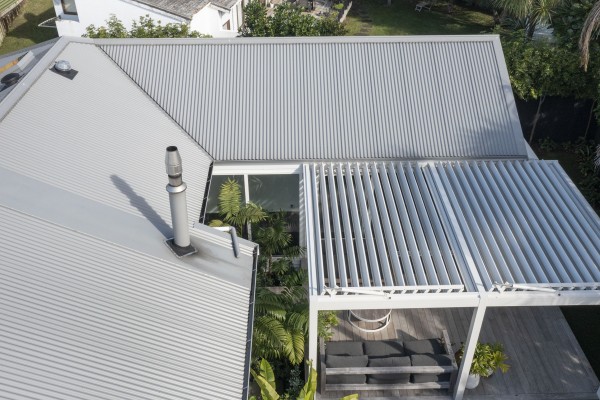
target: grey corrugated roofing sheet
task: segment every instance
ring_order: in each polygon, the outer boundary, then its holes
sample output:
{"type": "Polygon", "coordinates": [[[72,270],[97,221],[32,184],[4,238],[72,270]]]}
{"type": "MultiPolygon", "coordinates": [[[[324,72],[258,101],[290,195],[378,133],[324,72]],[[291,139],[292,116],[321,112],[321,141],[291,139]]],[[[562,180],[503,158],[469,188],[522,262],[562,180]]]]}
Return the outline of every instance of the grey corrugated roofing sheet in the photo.
{"type": "Polygon", "coordinates": [[[210,0],[133,0],[136,2],[148,5],[167,12],[190,20],[195,14],[211,2],[210,0]]]}
{"type": "MultiPolygon", "coordinates": [[[[217,233],[192,230],[193,243],[198,247],[203,258],[181,261],[174,257],[155,257],[68,227],[58,225],[0,205],[0,253],[0,334],[2,338],[0,372],[1,396],[16,399],[140,399],[242,399],[245,383],[250,287],[238,285],[205,273],[202,266],[215,263],[248,277],[253,258],[252,248],[242,243],[240,259],[234,258],[229,241],[217,233]],[[215,236],[223,243],[208,242],[215,236]]],[[[164,244],[157,242],[155,246],[170,252],[164,244]]]]}
{"type": "Polygon", "coordinates": [[[341,289],[349,291],[384,290],[395,294],[412,293],[449,292],[456,293],[473,289],[475,283],[481,282],[486,290],[519,290],[514,284],[537,288],[561,290],[587,290],[600,288],[600,220],[557,162],[503,160],[489,161],[416,163],[402,162],[312,164],[305,167],[309,208],[313,240],[308,240],[309,265],[314,268],[318,293],[323,294],[341,289]]]}
{"type": "Polygon", "coordinates": [[[199,251],[193,256],[177,259],[163,241],[172,234],[164,158],[166,145],[177,145],[181,153],[187,190],[190,226],[199,218],[211,158],[94,44],[71,43],[62,39],[0,104],[0,266],[0,360],[1,396],[19,399],[177,398],[226,399],[243,398],[247,391],[249,347],[256,245],[239,238],[240,257],[235,257],[230,235],[202,225],[191,228],[192,242],[199,251]],[[67,59],[78,72],[73,81],[48,69],[56,58],[67,59]]]}
{"type": "Polygon", "coordinates": [[[149,215],[170,225],[171,219],[169,206],[165,199],[164,151],[168,145],[177,145],[182,156],[189,203],[188,211],[190,223],[199,219],[209,169],[212,159],[144,93],[97,47],[89,44],[71,43],[56,57],[68,60],[79,74],[72,80],[49,71],[43,74],[0,124],[0,165],[41,181],[137,215],[149,215]]]}
{"type": "Polygon", "coordinates": [[[291,38],[170,41],[161,40],[95,41],[99,46],[175,120],[217,160],[304,160],[315,159],[344,160],[348,159],[525,158],[527,154],[498,36],[417,37],[349,38],[291,38]]]}

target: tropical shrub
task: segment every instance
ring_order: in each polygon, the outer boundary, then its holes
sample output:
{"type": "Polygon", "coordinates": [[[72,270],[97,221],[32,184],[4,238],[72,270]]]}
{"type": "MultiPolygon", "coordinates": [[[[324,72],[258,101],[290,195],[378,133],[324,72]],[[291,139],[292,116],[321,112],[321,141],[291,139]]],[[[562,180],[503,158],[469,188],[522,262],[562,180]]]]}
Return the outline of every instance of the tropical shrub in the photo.
{"type": "Polygon", "coordinates": [[[111,15],[109,19],[105,21],[107,25],[98,27],[91,25],[86,28],[86,33],[82,36],[93,38],[208,38],[210,35],[201,34],[196,31],[190,30],[189,25],[185,24],[169,23],[162,25],[160,20],[155,21],[148,15],[140,17],[138,21],[132,21],[132,27],[128,31],[122,21],[118,19],[115,15],[111,15]]]}
{"type": "Polygon", "coordinates": [[[209,222],[209,226],[215,227],[230,226],[236,227],[238,235],[243,236],[245,228],[250,224],[254,224],[263,221],[267,218],[267,213],[258,205],[251,202],[243,203],[240,186],[238,182],[232,179],[228,178],[221,186],[218,199],[218,207],[221,220],[213,220],[209,222]]]}
{"type": "Polygon", "coordinates": [[[317,18],[311,15],[303,13],[303,10],[299,7],[289,3],[284,3],[276,6],[272,16],[267,16],[267,9],[263,2],[254,0],[244,7],[244,24],[239,31],[242,36],[251,37],[282,37],[305,36],[340,36],[346,33],[344,26],[333,17],[321,18],[317,18]]]}
{"type": "MultiPolygon", "coordinates": [[[[508,358],[504,352],[503,344],[497,343],[480,343],[478,342],[476,346],[470,371],[471,374],[478,375],[482,377],[488,377],[498,369],[504,373],[511,367],[505,362],[508,358]]],[[[464,351],[464,343],[456,354],[457,362],[461,361],[464,351]]]]}
{"type": "MultiPolygon", "coordinates": [[[[264,359],[260,361],[258,371],[251,370],[252,375],[260,388],[262,400],[292,399],[288,392],[281,397],[277,392],[275,377],[272,367],[267,360],[264,359]]],[[[308,362],[309,367],[308,378],[306,382],[296,397],[296,400],[313,400],[316,394],[317,386],[317,373],[310,362],[308,362]]],[[[353,394],[342,398],[339,400],[356,400],[359,398],[357,394],[353,394]]],[[[257,400],[255,396],[251,396],[250,400],[257,400]]]]}

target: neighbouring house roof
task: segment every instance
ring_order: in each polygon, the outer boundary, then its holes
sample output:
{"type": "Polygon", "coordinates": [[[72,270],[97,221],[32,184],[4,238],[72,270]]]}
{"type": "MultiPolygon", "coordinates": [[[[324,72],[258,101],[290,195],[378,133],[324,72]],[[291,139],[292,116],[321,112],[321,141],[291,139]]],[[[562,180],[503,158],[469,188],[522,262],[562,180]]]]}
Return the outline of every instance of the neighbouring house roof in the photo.
{"type": "Polygon", "coordinates": [[[211,2],[210,0],[133,0],[136,2],[150,6],[187,19],[191,20],[194,15],[211,2]]]}
{"type": "Polygon", "coordinates": [[[428,159],[527,158],[527,153],[498,36],[400,36],[363,38],[293,38],[171,41],[150,39],[120,41],[100,40],[95,42],[216,160],[283,160],[428,159]]]}
{"type": "MultiPolygon", "coordinates": [[[[371,301],[380,302],[382,292],[399,301],[408,294],[445,295],[480,290],[500,293],[496,300],[501,306],[503,299],[513,301],[512,297],[502,297],[502,293],[529,294],[539,291],[565,297],[596,295],[588,298],[596,305],[600,286],[600,219],[556,162],[535,160],[484,161],[343,163],[314,164],[305,166],[308,241],[307,246],[308,263],[315,295],[330,297],[339,294],[357,294],[363,307],[371,301]],[[369,300],[364,294],[376,295],[369,300]]],[[[556,296],[545,300],[555,305],[563,300],[556,296]]],[[[346,302],[349,296],[341,296],[339,302],[346,302]]]]}
{"type": "Polygon", "coordinates": [[[247,393],[256,253],[255,244],[239,238],[239,257],[234,256],[234,245],[229,234],[199,224],[191,229],[191,239],[198,252],[192,256],[177,258],[163,241],[172,234],[164,159],[166,146],[177,145],[182,156],[190,225],[199,219],[212,158],[97,47],[85,40],[78,44],[62,38],[0,104],[0,253],[0,315],[3,344],[0,355],[12,367],[0,369],[3,392],[18,398],[164,398],[243,399],[247,393]],[[67,59],[78,73],[72,80],[49,69],[56,59],[67,59]]]}

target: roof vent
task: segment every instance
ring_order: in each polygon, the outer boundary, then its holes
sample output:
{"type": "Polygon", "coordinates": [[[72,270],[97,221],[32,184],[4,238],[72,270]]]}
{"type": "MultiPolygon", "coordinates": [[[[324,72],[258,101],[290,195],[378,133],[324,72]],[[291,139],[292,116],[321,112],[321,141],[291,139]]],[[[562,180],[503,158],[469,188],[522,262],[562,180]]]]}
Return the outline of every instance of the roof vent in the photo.
{"type": "Polygon", "coordinates": [[[0,80],[0,84],[1,83],[6,87],[12,86],[18,82],[21,76],[17,73],[10,73],[1,78],[0,80]]]}
{"type": "Polygon", "coordinates": [[[186,197],[185,191],[187,187],[182,178],[182,161],[176,146],[170,146],[166,148],[165,164],[169,182],[166,189],[169,194],[170,205],[174,236],[173,238],[168,240],[167,243],[171,249],[179,258],[193,254],[197,251],[191,244],[190,238],[186,197]]]}
{"type": "Polygon", "coordinates": [[[54,65],[54,66],[51,70],[60,75],[66,77],[71,80],[77,75],[78,71],[74,70],[69,62],[65,60],[57,60],[54,65]]]}
{"type": "Polygon", "coordinates": [[[58,71],[64,73],[71,71],[72,69],[71,65],[68,61],[64,60],[59,60],[55,62],[54,68],[58,71]]]}

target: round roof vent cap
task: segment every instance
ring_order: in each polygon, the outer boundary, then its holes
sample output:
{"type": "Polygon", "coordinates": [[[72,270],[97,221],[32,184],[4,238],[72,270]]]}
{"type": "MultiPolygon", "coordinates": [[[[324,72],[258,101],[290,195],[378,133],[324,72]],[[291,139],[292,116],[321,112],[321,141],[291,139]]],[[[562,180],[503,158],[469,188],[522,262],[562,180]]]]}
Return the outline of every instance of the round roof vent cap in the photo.
{"type": "Polygon", "coordinates": [[[62,72],[67,72],[71,71],[72,68],[70,63],[68,61],[64,60],[59,60],[55,62],[54,67],[57,71],[62,72]]]}
{"type": "Polygon", "coordinates": [[[10,86],[16,84],[20,78],[20,74],[16,73],[9,73],[0,79],[0,83],[4,84],[6,86],[10,86]]]}

